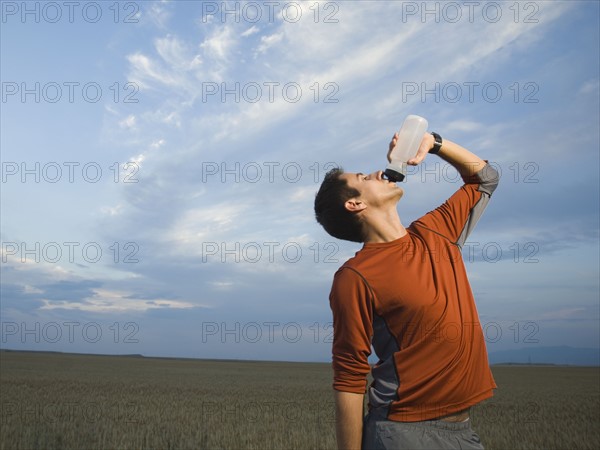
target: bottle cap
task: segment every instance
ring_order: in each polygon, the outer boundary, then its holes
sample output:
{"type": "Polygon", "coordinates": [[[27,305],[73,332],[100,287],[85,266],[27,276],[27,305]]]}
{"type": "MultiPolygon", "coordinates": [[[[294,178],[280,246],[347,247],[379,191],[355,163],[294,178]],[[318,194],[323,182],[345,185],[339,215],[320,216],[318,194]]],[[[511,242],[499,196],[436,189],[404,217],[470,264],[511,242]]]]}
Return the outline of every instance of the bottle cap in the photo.
{"type": "Polygon", "coordinates": [[[383,175],[389,180],[393,182],[402,182],[405,178],[405,174],[399,170],[397,169],[401,169],[397,166],[392,164],[389,164],[386,168],[383,175]]]}
{"type": "Polygon", "coordinates": [[[395,170],[387,168],[384,172],[384,176],[389,180],[393,182],[401,182],[405,179],[405,175],[395,170]]]}

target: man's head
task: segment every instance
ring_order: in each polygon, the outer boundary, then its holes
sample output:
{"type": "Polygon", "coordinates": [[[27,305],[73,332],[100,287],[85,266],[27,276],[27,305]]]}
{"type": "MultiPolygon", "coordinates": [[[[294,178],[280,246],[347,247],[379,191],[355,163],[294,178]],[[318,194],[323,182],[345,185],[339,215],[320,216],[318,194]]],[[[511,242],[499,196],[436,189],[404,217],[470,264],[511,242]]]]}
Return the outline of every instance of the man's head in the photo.
{"type": "Polygon", "coordinates": [[[380,210],[390,207],[394,207],[404,191],[393,183],[383,179],[381,171],[366,175],[359,173],[345,173],[342,168],[334,168],[327,173],[316,196],[314,205],[316,218],[328,233],[337,238],[357,242],[364,242],[368,223],[368,217],[380,210]]]}

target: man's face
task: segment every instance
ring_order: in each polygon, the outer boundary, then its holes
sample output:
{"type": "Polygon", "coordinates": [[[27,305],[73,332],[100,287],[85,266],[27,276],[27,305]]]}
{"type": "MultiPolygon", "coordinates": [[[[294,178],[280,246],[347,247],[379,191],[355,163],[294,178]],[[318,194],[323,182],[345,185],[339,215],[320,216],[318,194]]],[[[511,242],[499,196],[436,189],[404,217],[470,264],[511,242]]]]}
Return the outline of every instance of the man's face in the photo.
{"type": "Polygon", "coordinates": [[[350,187],[357,189],[360,193],[358,199],[369,207],[376,207],[385,206],[391,204],[395,205],[403,195],[403,189],[399,187],[396,183],[387,180],[382,177],[383,173],[381,170],[367,175],[360,173],[345,173],[340,176],[345,179],[350,187]]]}

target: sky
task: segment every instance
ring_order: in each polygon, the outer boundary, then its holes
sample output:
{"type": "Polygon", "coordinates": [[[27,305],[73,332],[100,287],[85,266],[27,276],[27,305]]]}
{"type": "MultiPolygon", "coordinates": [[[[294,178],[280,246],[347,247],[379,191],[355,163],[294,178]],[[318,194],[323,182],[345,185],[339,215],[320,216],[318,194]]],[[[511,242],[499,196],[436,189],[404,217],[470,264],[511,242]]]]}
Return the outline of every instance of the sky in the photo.
{"type": "MultiPolygon", "coordinates": [[[[366,173],[385,168],[388,143],[408,114],[427,118],[430,129],[485,158],[501,172],[501,183],[462,251],[489,351],[563,346],[599,348],[599,277],[599,3],[591,1],[479,2],[316,1],[260,2],[141,1],[137,2],[2,2],[1,41],[1,348],[178,357],[307,361],[330,361],[332,328],[328,297],[334,272],[362,246],[327,236],[314,219],[313,200],[325,172],[336,165],[366,173]]],[[[431,154],[422,165],[409,171],[398,210],[405,227],[443,202],[461,185],[455,170],[431,154]]]]}

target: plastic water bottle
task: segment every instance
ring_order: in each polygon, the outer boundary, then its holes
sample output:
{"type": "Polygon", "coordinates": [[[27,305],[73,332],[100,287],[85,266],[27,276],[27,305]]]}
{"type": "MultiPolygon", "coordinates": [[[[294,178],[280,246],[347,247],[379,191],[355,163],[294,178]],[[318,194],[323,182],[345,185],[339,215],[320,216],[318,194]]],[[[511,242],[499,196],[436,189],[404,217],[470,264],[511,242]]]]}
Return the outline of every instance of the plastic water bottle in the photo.
{"type": "Polygon", "coordinates": [[[409,115],[406,118],[399,132],[397,143],[390,155],[391,161],[387,166],[384,172],[385,177],[389,180],[395,182],[402,182],[406,175],[407,165],[407,161],[413,158],[416,154],[428,126],[427,120],[422,117],[415,115],[409,115]]]}

